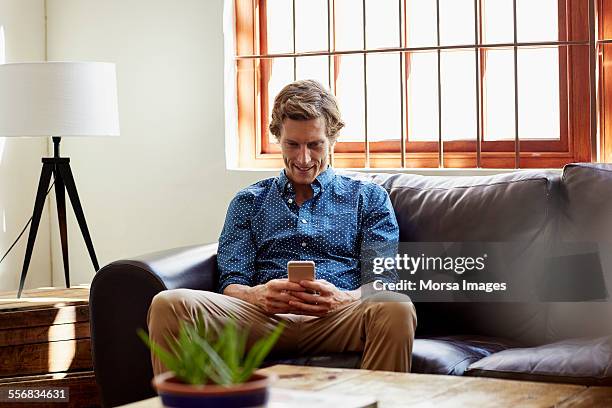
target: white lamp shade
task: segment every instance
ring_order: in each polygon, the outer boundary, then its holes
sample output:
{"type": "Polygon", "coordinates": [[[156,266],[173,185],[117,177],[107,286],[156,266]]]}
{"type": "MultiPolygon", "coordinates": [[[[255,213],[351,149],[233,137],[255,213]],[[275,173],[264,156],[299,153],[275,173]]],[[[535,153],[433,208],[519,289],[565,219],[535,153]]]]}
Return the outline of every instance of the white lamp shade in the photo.
{"type": "Polygon", "coordinates": [[[115,65],[111,63],[89,62],[34,62],[32,63],[20,63],[0,64],[0,137],[22,136],[119,136],[119,127],[115,65]]]}

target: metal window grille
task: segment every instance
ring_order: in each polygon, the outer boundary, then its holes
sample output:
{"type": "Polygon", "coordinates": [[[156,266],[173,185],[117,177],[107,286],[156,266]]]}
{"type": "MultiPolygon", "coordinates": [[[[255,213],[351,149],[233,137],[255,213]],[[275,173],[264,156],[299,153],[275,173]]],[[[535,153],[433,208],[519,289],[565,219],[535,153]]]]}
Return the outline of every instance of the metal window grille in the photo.
{"type": "MultiPolygon", "coordinates": [[[[362,0],[363,50],[335,50],[335,0],[327,0],[327,51],[297,52],[296,45],[296,0],[292,0],[292,53],[273,53],[246,55],[237,55],[235,60],[293,58],[293,79],[297,79],[297,58],[309,56],[328,56],[329,89],[335,89],[332,61],[334,56],[363,55],[364,125],[364,145],[365,167],[370,168],[370,141],[368,133],[368,109],[367,56],[371,54],[399,53],[400,76],[399,80],[401,117],[399,117],[401,133],[400,146],[401,152],[401,167],[406,167],[406,150],[407,134],[405,113],[406,100],[405,54],[424,51],[437,52],[437,62],[438,138],[438,157],[439,167],[444,167],[444,143],[442,131],[442,89],[441,52],[451,50],[474,50],[476,86],[475,94],[476,118],[476,159],[477,167],[481,167],[482,140],[482,127],[481,62],[481,50],[512,49],[514,65],[514,158],[516,168],[520,168],[521,141],[519,135],[519,105],[518,50],[527,47],[556,47],[589,46],[589,56],[590,134],[593,158],[597,158],[597,135],[598,131],[597,110],[597,77],[598,51],[603,45],[612,43],[612,39],[596,39],[596,11],[594,1],[589,1],[588,16],[589,39],[582,41],[553,41],[519,42],[517,34],[517,0],[513,0],[513,42],[488,44],[482,42],[481,26],[482,22],[482,0],[474,0],[474,44],[441,45],[440,34],[440,0],[436,0],[436,46],[407,47],[405,13],[407,0],[398,0],[399,18],[399,47],[368,49],[366,20],[367,14],[367,0],[362,0]]],[[[261,0],[252,0],[256,3],[261,0]]]]}

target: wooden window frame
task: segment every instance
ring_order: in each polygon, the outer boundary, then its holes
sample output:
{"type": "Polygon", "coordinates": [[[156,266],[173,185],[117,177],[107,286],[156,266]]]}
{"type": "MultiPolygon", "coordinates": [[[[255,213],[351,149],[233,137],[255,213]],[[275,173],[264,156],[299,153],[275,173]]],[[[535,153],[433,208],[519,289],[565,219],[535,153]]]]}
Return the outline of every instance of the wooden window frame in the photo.
{"type": "MultiPolygon", "coordinates": [[[[372,142],[367,143],[369,150],[369,163],[366,163],[364,142],[338,142],[335,148],[333,162],[336,167],[370,168],[400,168],[404,167],[423,168],[451,167],[456,168],[537,168],[558,168],[570,162],[589,161],[593,158],[595,140],[592,133],[591,86],[589,55],[591,48],[584,41],[589,39],[589,24],[585,17],[590,15],[588,2],[577,0],[559,0],[559,41],[568,44],[559,46],[560,100],[560,140],[520,140],[517,147],[517,140],[499,141],[481,141],[484,114],[483,99],[483,78],[486,67],[486,49],[480,47],[479,56],[478,124],[479,135],[476,141],[444,141],[442,153],[438,151],[439,142],[416,142],[407,140],[406,106],[405,102],[408,89],[409,52],[405,52],[406,30],[401,33],[403,68],[401,88],[404,95],[402,106],[403,112],[402,135],[405,140],[372,142]],[[406,153],[401,154],[402,142],[406,153]]],[[[266,47],[266,0],[235,0],[239,155],[239,167],[279,168],[283,166],[279,147],[261,135],[268,125],[267,108],[270,96],[265,92],[269,78],[268,60],[261,58],[268,55],[266,47]]],[[[333,76],[329,85],[333,90],[338,76],[336,61],[340,56],[331,56],[333,76]]],[[[285,54],[277,57],[291,58],[296,54],[285,54]]],[[[482,0],[478,0],[478,16],[482,7],[482,0]]],[[[483,27],[478,27],[480,40],[483,27]]],[[[328,51],[327,55],[335,48],[331,45],[328,51]]],[[[328,0],[331,8],[334,0],[328,0]]],[[[475,46],[463,49],[474,50],[475,46]]],[[[330,31],[334,23],[332,18],[330,31]]],[[[405,10],[402,17],[405,21],[405,10]]]]}
{"type": "Polygon", "coordinates": [[[598,50],[598,72],[600,80],[598,89],[599,103],[600,147],[599,151],[602,162],[612,162],[612,68],[612,26],[612,4],[604,0],[598,0],[598,17],[599,21],[598,28],[599,29],[598,36],[599,43],[598,50]]]}

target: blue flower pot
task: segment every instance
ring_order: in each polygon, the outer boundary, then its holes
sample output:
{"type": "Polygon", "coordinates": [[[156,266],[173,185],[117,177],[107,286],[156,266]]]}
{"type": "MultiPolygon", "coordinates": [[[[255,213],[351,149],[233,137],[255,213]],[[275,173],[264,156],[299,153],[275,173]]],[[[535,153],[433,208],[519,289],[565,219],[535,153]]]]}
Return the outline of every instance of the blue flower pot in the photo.
{"type": "Polygon", "coordinates": [[[183,383],[176,378],[172,372],[166,372],[155,377],[152,382],[160,397],[164,407],[173,408],[193,408],[216,407],[231,408],[262,407],[266,405],[269,397],[269,387],[273,377],[255,373],[246,383],[228,386],[212,384],[202,385],[191,385],[183,383]]]}

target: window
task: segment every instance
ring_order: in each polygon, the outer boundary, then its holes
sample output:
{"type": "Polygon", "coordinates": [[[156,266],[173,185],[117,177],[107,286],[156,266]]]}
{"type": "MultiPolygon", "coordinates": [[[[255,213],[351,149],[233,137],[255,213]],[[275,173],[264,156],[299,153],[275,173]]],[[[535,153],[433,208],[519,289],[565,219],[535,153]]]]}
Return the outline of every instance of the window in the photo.
{"type": "MultiPolygon", "coordinates": [[[[596,160],[597,156],[596,46],[606,48],[604,26],[600,23],[599,42],[594,41],[595,6],[584,0],[235,0],[239,156],[240,165],[246,167],[281,167],[280,150],[267,130],[273,98],[284,85],[296,79],[316,79],[329,87],[338,98],[346,124],[336,145],[333,160],[336,167],[378,168],[425,167],[501,168],[560,167],[569,162],[596,160]]],[[[612,76],[600,63],[600,94],[612,76]]],[[[612,133],[612,127],[599,117],[602,134],[612,133]]],[[[600,149],[604,158],[604,149],[612,150],[601,138],[600,149]]]]}
{"type": "Polygon", "coordinates": [[[599,71],[599,86],[598,93],[600,97],[599,112],[599,120],[601,140],[600,141],[600,153],[601,161],[606,162],[612,162],[612,68],[612,28],[612,5],[609,1],[599,0],[598,5],[599,24],[598,43],[599,71]]]}

